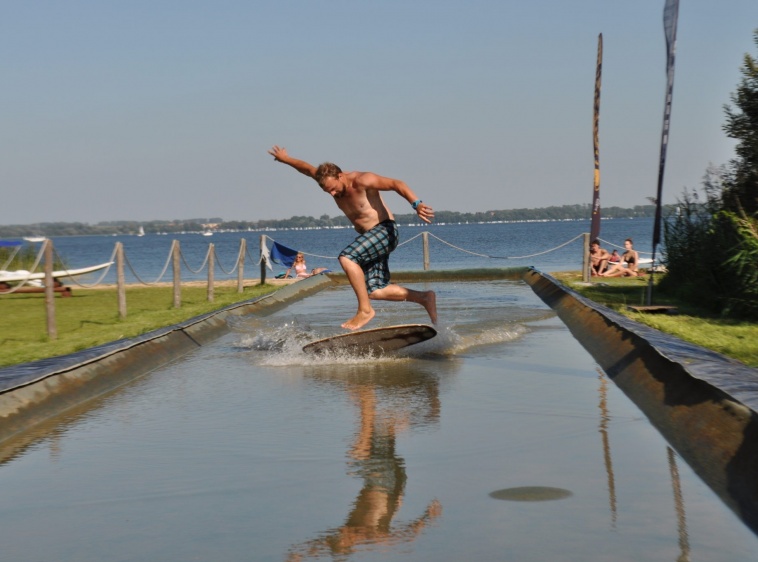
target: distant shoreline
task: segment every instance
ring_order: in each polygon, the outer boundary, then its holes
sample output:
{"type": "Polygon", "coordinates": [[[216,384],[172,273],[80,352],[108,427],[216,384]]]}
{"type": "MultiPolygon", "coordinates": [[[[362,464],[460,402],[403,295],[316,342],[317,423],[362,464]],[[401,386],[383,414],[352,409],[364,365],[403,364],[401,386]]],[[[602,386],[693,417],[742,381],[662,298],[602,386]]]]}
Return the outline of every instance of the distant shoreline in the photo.
{"type": "MultiPolygon", "coordinates": [[[[102,221],[96,224],[77,222],[45,222],[23,225],[0,225],[0,238],[85,235],[121,235],[199,233],[234,232],[262,232],[289,229],[352,228],[348,219],[342,215],[333,217],[323,215],[318,218],[310,216],[295,216],[285,219],[246,221],[227,221],[218,217],[177,220],[129,221],[102,221]]],[[[589,204],[525,209],[491,210],[479,212],[435,211],[435,224],[451,224],[577,221],[589,221],[591,217],[591,208],[589,204]]],[[[611,207],[601,209],[602,220],[649,218],[655,217],[656,205],[648,204],[631,208],[611,207]]],[[[394,219],[401,225],[412,226],[420,223],[418,217],[414,213],[396,214],[394,219]]],[[[676,205],[666,205],[662,208],[665,217],[676,211],[676,205]]]]}
{"type": "MultiPolygon", "coordinates": [[[[429,225],[409,220],[404,222],[401,217],[409,217],[409,215],[399,215],[394,218],[401,227],[431,227],[454,226],[478,224],[516,224],[570,222],[589,222],[590,218],[545,218],[502,220],[456,221],[446,221],[438,220],[429,225]]],[[[213,230],[211,234],[233,234],[279,232],[285,232],[295,230],[353,230],[353,225],[348,224],[344,225],[282,226],[275,226],[257,228],[235,229],[220,228],[213,230]]],[[[122,232],[68,232],[64,234],[50,234],[38,235],[42,237],[57,238],[83,236],[146,236],[203,235],[208,236],[205,230],[183,230],[167,232],[159,231],[140,234],[136,231],[122,232]]],[[[627,216],[623,217],[601,217],[602,222],[629,220],[652,219],[652,216],[627,216]]],[[[17,239],[27,237],[30,234],[4,234],[4,228],[10,228],[0,226],[0,239],[17,239]]]]}

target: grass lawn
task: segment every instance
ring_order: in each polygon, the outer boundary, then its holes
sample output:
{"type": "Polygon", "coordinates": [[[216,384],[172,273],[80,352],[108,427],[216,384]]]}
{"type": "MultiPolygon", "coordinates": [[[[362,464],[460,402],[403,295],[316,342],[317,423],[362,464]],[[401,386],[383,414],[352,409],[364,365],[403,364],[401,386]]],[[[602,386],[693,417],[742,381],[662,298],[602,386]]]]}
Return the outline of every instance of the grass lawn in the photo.
{"type": "Polygon", "coordinates": [[[758,367],[758,323],[733,320],[721,318],[690,303],[684,303],[661,293],[654,286],[653,293],[653,304],[677,306],[678,311],[677,315],[640,313],[629,310],[628,306],[645,304],[648,278],[594,278],[591,285],[583,285],[580,272],[562,272],[552,275],[557,279],[577,292],[594,301],[609,307],[636,321],[677,337],[741,361],[753,367],[758,367]]]}
{"type": "Polygon", "coordinates": [[[138,286],[126,289],[127,319],[121,320],[118,316],[117,293],[115,288],[89,289],[75,289],[70,298],[55,297],[57,340],[50,340],[47,335],[47,321],[43,294],[13,294],[0,297],[0,367],[7,366],[70,353],[119,339],[134,337],[155,329],[171,325],[234,303],[255,298],[274,291],[278,286],[266,284],[246,286],[243,293],[238,293],[235,286],[215,286],[213,303],[208,303],[206,286],[182,286],[182,308],[173,308],[173,290],[172,286],[150,287],[138,286]]]}

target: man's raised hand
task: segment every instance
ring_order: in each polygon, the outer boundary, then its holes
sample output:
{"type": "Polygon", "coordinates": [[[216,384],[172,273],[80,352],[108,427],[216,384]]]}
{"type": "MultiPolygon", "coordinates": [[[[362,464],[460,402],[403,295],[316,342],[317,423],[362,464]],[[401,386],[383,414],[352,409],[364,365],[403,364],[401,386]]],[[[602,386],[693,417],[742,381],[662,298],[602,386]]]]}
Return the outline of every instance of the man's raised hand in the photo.
{"type": "Polygon", "coordinates": [[[434,218],[434,213],[433,208],[421,202],[416,209],[417,214],[423,221],[427,223],[431,223],[434,218]]]}
{"type": "Polygon", "coordinates": [[[274,160],[282,161],[282,159],[286,159],[288,155],[286,149],[283,147],[279,147],[278,145],[274,145],[268,152],[276,159],[274,160]]]}

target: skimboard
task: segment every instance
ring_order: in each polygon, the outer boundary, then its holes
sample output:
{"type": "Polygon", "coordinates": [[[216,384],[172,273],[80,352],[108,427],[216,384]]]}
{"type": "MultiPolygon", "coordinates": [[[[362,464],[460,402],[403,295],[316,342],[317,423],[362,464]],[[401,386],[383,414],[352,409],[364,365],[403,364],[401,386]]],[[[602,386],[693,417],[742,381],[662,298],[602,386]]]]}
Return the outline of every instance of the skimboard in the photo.
{"type": "MultiPolygon", "coordinates": [[[[45,276],[45,272],[30,273],[26,271],[18,272],[4,271],[0,273],[0,282],[14,282],[34,280],[44,280],[45,276]]],[[[73,277],[102,270],[110,266],[114,262],[108,262],[101,264],[84,268],[65,270],[55,271],[51,274],[54,279],[62,278],[73,277]]]]}
{"type": "Polygon", "coordinates": [[[421,324],[406,324],[351,332],[314,341],[304,346],[303,351],[307,353],[320,354],[328,352],[345,352],[358,355],[374,353],[381,353],[393,351],[431,339],[437,335],[437,331],[432,326],[421,324]]]}

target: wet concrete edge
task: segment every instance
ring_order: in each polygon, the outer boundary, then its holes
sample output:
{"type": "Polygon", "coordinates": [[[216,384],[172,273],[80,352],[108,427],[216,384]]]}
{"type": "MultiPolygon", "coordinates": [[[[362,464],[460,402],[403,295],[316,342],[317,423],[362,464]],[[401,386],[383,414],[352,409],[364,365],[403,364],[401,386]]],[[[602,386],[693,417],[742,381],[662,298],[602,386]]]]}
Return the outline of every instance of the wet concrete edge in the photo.
{"type": "Polygon", "coordinates": [[[574,336],[588,351],[619,388],[637,405],[669,443],[703,480],[754,532],[758,533],[758,388],[758,371],[739,362],[640,324],[571,290],[549,275],[532,269],[525,273],[523,278],[540,298],[555,311],[574,336]]]}

